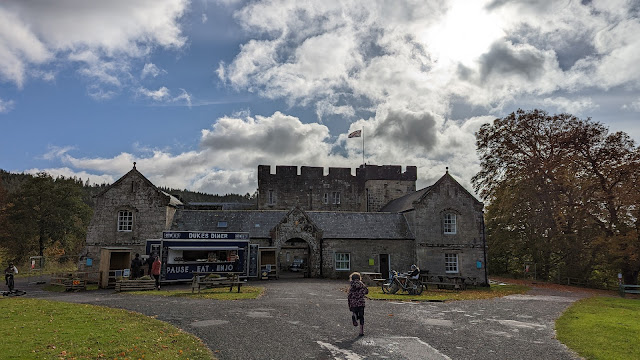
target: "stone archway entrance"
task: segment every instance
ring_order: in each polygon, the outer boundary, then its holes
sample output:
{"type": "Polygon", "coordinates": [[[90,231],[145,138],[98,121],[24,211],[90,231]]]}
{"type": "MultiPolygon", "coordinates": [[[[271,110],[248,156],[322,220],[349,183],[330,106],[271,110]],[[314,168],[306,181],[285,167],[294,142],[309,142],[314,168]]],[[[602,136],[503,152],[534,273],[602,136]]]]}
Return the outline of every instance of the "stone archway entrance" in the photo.
{"type": "Polygon", "coordinates": [[[317,277],[321,277],[321,246],[322,232],[310,219],[304,211],[296,207],[289,212],[271,231],[274,246],[278,249],[279,254],[280,273],[285,274],[285,270],[290,270],[288,263],[293,263],[295,256],[307,260],[304,264],[304,270],[300,276],[317,277]],[[287,252],[289,252],[289,258],[287,262],[287,252]]]}
{"type": "Polygon", "coordinates": [[[310,267],[311,253],[309,244],[305,240],[298,238],[294,238],[287,241],[282,244],[279,253],[280,277],[289,278],[293,278],[310,277],[310,267]]]}

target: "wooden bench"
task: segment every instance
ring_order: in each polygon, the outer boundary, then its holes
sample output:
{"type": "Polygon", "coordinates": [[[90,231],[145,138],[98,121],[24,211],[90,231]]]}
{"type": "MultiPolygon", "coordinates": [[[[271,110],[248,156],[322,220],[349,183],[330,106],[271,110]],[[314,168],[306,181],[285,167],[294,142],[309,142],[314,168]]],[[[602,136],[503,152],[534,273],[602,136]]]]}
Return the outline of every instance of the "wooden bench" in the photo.
{"type": "Polygon", "coordinates": [[[232,291],[234,286],[237,286],[238,292],[240,294],[241,286],[247,281],[240,281],[238,274],[233,274],[226,277],[207,277],[209,274],[194,273],[194,276],[192,280],[192,292],[193,294],[197,288],[199,294],[202,288],[218,288],[229,287],[229,292],[232,291]]]}
{"type": "Polygon", "coordinates": [[[640,285],[632,285],[620,284],[619,288],[620,296],[623,297],[627,294],[640,294],[640,285]]]}
{"type": "Polygon", "coordinates": [[[428,287],[428,285],[433,285],[439,288],[451,288],[455,290],[464,290],[470,285],[474,286],[477,285],[477,278],[472,277],[468,277],[453,275],[437,275],[421,274],[420,276],[422,283],[428,287]]]}
{"type": "Polygon", "coordinates": [[[115,292],[128,291],[140,291],[155,290],[156,288],[155,280],[151,279],[152,280],[117,280],[115,283],[115,292]]]}

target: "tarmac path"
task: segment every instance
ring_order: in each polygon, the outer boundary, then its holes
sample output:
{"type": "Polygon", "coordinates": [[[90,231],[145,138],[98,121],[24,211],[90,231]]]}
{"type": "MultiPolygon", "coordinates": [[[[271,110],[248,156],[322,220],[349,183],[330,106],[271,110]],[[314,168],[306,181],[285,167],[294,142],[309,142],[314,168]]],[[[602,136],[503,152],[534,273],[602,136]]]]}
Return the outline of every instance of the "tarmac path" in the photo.
{"type": "Polygon", "coordinates": [[[266,288],[264,296],[254,300],[229,301],[129,295],[108,290],[73,293],[50,293],[33,286],[23,286],[28,292],[26,296],[69,302],[86,303],[135,311],[172,324],[201,338],[219,359],[335,359],[350,360],[373,359],[472,359],[478,360],[517,359],[580,359],[577,355],[555,339],[554,320],[574,301],[586,296],[584,292],[573,292],[544,288],[535,288],[527,294],[484,300],[418,303],[368,300],[365,312],[365,336],[358,337],[358,328],[353,327],[347,305],[347,282],[321,279],[284,279],[272,281],[251,283],[266,288]]]}

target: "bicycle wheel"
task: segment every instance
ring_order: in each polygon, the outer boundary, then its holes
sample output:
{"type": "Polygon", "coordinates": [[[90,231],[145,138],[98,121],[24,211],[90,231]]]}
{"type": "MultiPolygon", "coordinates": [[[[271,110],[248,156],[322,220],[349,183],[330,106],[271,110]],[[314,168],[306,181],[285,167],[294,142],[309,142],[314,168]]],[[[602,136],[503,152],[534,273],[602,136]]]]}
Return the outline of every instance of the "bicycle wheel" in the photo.
{"type": "Polygon", "coordinates": [[[390,291],[387,293],[392,294],[396,294],[400,288],[396,281],[392,282],[388,289],[390,291]]]}
{"type": "Polygon", "coordinates": [[[388,279],[384,281],[381,286],[383,294],[384,292],[385,294],[390,292],[390,288],[392,283],[392,280],[388,279]]]}
{"type": "Polygon", "coordinates": [[[414,294],[417,295],[421,295],[424,289],[423,285],[420,283],[416,283],[415,286],[416,286],[414,290],[414,294]]]}

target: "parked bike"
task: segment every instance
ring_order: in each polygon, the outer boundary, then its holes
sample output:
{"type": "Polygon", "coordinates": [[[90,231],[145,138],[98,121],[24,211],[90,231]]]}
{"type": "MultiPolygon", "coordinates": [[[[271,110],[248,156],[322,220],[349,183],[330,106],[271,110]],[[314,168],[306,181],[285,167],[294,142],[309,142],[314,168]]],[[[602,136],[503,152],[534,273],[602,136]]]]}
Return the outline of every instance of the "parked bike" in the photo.
{"type": "Polygon", "coordinates": [[[7,274],[7,286],[9,287],[9,291],[3,291],[2,294],[4,296],[20,296],[26,294],[26,292],[24,291],[14,289],[14,278],[13,274],[7,274]]]}
{"type": "Polygon", "coordinates": [[[424,286],[419,279],[412,279],[406,276],[406,274],[400,274],[396,271],[392,269],[390,278],[386,280],[382,283],[382,289],[383,293],[394,294],[401,290],[406,292],[411,295],[419,295],[424,291],[424,286]]]}

